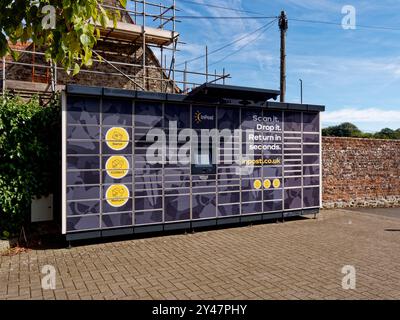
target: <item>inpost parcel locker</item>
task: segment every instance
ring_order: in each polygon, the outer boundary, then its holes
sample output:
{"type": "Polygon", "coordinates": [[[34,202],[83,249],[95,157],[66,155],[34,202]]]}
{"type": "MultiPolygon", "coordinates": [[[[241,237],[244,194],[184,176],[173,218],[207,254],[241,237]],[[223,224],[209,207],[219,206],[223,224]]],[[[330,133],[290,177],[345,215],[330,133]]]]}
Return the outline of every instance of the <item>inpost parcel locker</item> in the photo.
{"type": "Polygon", "coordinates": [[[63,133],[63,189],[62,231],[67,240],[178,229],[188,229],[205,226],[265,220],[318,213],[321,205],[321,135],[320,112],[325,110],[323,106],[274,102],[279,95],[279,91],[212,84],[204,84],[187,95],[171,94],[69,85],[63,93],[62,127],[63,133]]]}

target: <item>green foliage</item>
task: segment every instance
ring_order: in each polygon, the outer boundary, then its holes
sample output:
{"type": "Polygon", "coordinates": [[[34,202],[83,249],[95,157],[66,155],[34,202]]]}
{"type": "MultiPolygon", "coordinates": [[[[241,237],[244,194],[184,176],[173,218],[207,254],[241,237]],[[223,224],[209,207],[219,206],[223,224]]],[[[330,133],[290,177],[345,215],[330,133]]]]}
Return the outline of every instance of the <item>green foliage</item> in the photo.
{"type": "Polygon", "coordinates": [[[336,126],[332,126],[322,129],[323,136],[349,137],[362,138],[385,139],[400,139],[400,129],[394,130],[387,128],[383,129],[379,132],[375,133],[366,133],[361,131],[358,127],[351,123],[346,122],[336,126]]]}
{"type": "Polygon", "coordinates": [[[396,130],[388,129],[390,128],[384,128],[386,129],[382,129],[381,131],[374,134],[374,137],[380,139],[400,139],[400,128],[396,130]]]}
{"type": "Polygon", "coordinates": [[[35,196],[44,196],[55,190],[55,186],[59,184],[60,165],[61,161],[60,148],[61,116],[60,112],[59,99],[55,99],[44,107],[40,105],[38,98],[33,98],[28,102],[16,97],[9,97],[0,98],[0,235],[9,236],[18,232],[20,227],[29,217],[31,199],[35,196]]]}
{"type": "Polygon", "coordinates": [[[341,124],[337,126],[333,126],[323,129],[323,135],[329,136],[348,137],[361,137],[362,133],[354,124],[346,122],[341,124]]]}
{"type": "MultiPolygon", "coordinates": [[[[37,45],[46,48],[46,58],[62,65],[69,74],[72,70],[74,75],[79,72],[82,66],[90,67],[92,63],[92,50],[100,36],[99,27],[106,27],[109,21],[113,20],[115,26],[120,16],[118,11],[110,11],[103,8],[103,0],[0,0],[0,57],[10,53],[16,58],[17,54],[10,49],[7,38],[14,44],[19,41],[23,42],[32,41],[37,45]],[[52,5],[55,9],[55,28],[46,28],[46,22],[50,21],[50,10],[43,10],[46,5],[52,5]]],[[[126,0],[119,0],[125,8],[126,0]]]]}

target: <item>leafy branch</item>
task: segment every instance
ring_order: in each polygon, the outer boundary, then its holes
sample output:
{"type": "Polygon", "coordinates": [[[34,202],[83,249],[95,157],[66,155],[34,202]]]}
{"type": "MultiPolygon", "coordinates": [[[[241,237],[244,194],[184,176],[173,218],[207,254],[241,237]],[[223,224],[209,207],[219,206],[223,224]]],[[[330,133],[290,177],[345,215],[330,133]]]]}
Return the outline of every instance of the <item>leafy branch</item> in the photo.
{"type": "MultiPolygon", "coordinates": [[[[76,75],[83,66],[90,67],[93,63],[92,57],[93,49],[100,37],[100,28],[106,28],[112,20],[115,28],[120,16],[119,11],[106,10],[103,6],[103,0],[1,0],[0,5],[0,57],[10,54],[17,61],[18,53],[11,48],[9,43],[26,42],[30,41],[40,47],[44,47],[46,59],[62,65],[67,72],[76,75]],[[47,28],[45,22],[54,18],[54,27],[47,28]],[[56,10],[45,10],[49,5],[56,10]]],[[[126,7],[126,0],[120,0],[121,6],[126,7]]]]}

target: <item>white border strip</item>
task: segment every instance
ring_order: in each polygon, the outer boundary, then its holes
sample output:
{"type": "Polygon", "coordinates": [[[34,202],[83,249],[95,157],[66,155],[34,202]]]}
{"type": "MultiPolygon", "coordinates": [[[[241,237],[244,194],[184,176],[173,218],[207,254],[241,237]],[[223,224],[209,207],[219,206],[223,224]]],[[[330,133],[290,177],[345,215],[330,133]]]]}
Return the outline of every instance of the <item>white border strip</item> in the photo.
{"type": "Polygon", "coordinates": [[[66,121],[66,94],[64,90],[62,93],[62,116],[62,128],[61,126],[62,134],[62,138],[61,142],[62,148],[62,185],[61,189],[62,197],[62,201],[61,205],[62,209],[62,234],[66,234],[66,227],[67,219],[66,208],[67,204],[66,193],[66,183],[67,185],[66,176],[66,121]]]}
{"type": "Polygon", "coordinates": [[[321,209],[323,208],[322,197],[322,192],[323,185],[322,176],[323,178],[322,170],[323,172],[322,163],[322,136],[321,117],[321,112],[318,113],[319,121],[319,135],[320,133],[319,140],[319,166],[320,174],[319,172],[320,182],[320,186],[319,190],[320,202],[319,208],[321,209]]]}

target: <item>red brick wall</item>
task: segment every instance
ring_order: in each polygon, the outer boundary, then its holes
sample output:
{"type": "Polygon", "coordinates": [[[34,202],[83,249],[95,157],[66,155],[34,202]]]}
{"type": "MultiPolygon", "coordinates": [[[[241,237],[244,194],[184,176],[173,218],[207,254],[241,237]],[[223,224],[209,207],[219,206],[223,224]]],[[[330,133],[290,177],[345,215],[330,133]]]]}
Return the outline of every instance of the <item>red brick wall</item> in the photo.
{"type": "Polygon", "coordinates": [[[359,207],[370,206],[377,207],[400,206],[400,140],[383,140],[329,137],[323,137],[322,154],[323,152],[323,204],[325,208],[340,207],[359,207]]]}

